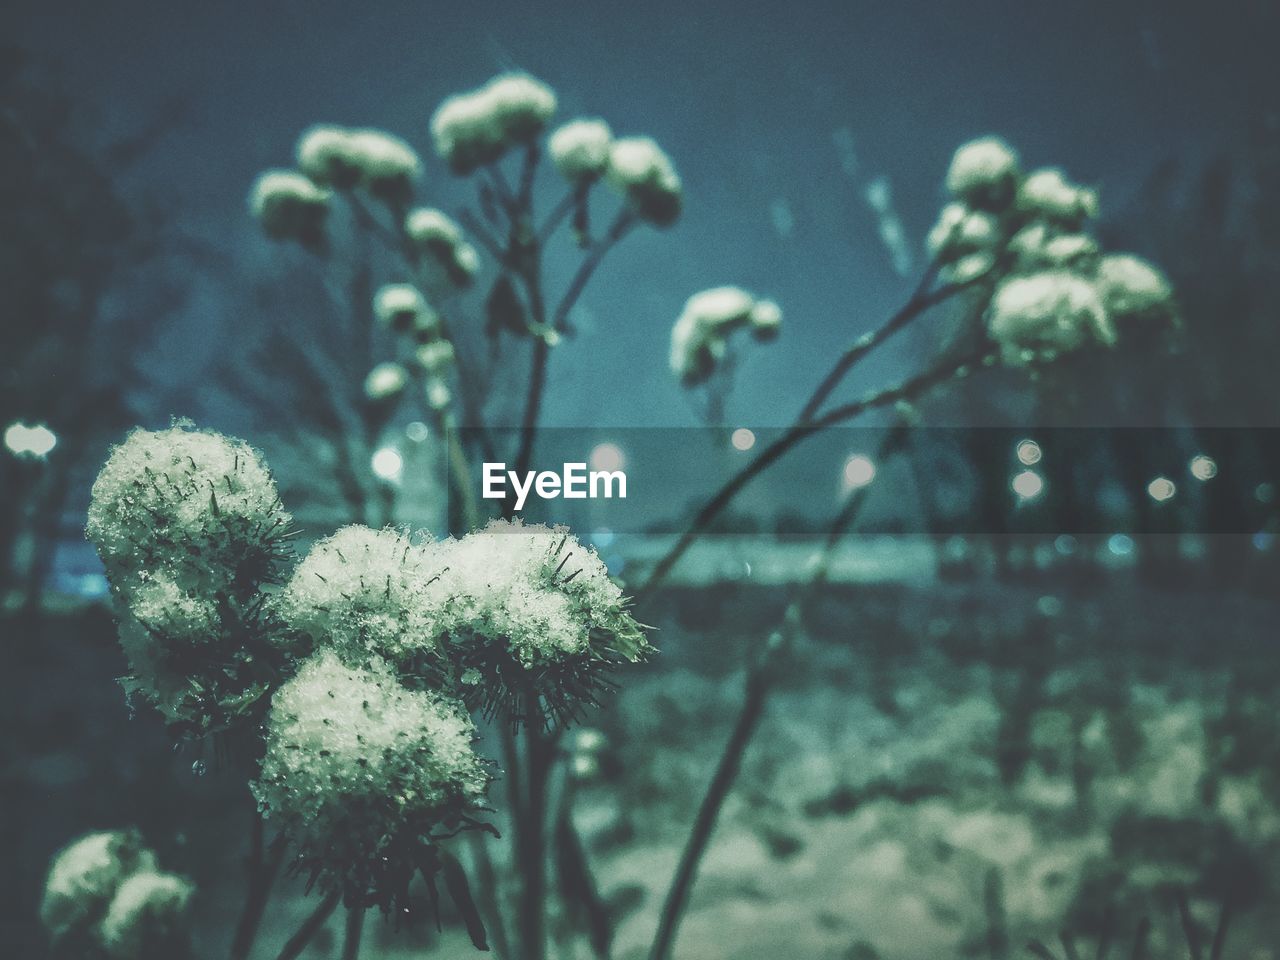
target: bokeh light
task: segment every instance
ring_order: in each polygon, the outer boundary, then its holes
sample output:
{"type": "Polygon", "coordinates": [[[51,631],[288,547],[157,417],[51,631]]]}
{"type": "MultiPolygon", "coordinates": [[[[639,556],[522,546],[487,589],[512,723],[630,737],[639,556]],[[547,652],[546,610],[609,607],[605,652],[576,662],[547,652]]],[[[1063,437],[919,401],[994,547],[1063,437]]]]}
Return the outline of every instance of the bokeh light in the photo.
{"type": "Polygon", "coordinates": [[[29,457],[40,459],[45,459],[57,444],[57,436],[45,425],[28,426],[22,423],[16,422],[8,426],[4,434],[4,445],[14,456],[29,457]]]}
{"type": "Polygon", "coordinates": [[[734,430],[731,436],[731,442],[733,447],[740,451],[746,451],[751,449],[755,445],[756,439],[754,432],[747,428],[739,428],[734,430]]]}
{"type": "Polygon", "coordinates": [[[377,450],[371,458],[371,468],[376,477],[388,483],[396,484],[401,481],[403,470],[403,459],[399,451],[392,447],[384,447],[377,450]]]}
{"type": "Polygon", "coordinates": [[[1014,493],[1024,501],[1036,498],[1044,491],[1044,478],[1034,470],[1025,470],[1017,474],[1012,478],[1011,487],[1014,493]]]}
{"type": "Polygon", "coordinates": [[[410,441],[416,443],[422,443],[429,437],[429,429],[426,423],[419,421],[412,421],[406,425],[405,430],[406,438],[410,441]]]}
{"type": "Polygon", "coordinates": [[[589,458],[590,468],[594,471],[613,471],[622,470],[625,464],[625,457],[620,447],[610,442],[605,442],[596,445],[591,451],[589,458]]]}
{"type": "Polygon", "coordinates": [[[847,490],[859,489],[868,485],[875,479],[876,469],[874,462],[867,456],[863,454],[853,454],[846,461],[842,473],[844,485],[847,490]]]}
{"type": "Polygon", "coordinates": [[[1017,444],[1016,451],[1017,458],[1023,465],[1030,466],[1037,464],[1042,458],[1042,451],[1040,446],[1036,441],[1027,439],[1021,441],[1017,444]]]}
{"type": "Polygon", "coordinates": [[[1189,471],[1196,480],[1206,481],[1216,476],[1218,471],[1217,463],[1209,455],[1199,454],[1192,458],[1189,464],[1189,471]]]}
{"type": "Polygon", "coordinates": [[[1158,502],[1164,502],[1173,498],[1176,493],[1176,485],[1167,477],[1160,476],[1153,479],[1149,484],[1147,488],[1148,495],[1158,502]]]}

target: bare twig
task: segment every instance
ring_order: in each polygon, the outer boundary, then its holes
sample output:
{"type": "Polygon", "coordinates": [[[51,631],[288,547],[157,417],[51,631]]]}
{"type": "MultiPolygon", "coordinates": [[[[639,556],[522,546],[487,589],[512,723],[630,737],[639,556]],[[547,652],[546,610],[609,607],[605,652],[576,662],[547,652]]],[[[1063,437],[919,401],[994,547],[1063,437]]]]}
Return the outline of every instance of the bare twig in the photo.
{"type": "Polygon", "coordinates": [[[307,918],[296,933],[288,940],[276,960],[295,960],[329,919],[338,906],[341,900],[340,892],[335,891],[328,894],[307,918]]]}

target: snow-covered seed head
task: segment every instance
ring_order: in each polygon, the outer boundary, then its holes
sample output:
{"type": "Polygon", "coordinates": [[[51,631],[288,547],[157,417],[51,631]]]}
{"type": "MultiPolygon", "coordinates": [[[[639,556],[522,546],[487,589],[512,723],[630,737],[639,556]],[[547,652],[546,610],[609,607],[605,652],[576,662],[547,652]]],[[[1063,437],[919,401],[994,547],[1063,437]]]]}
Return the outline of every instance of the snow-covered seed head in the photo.
{"type": "Polygon", "coordinates": [[[592,548],[584,546],[565,529],[497,520],[459,540],[447,540],[433,545],[443,574],[432,590],[440,594],[439,615],[448,635],[449,653],[461,670],[462,694],[469,706],[506,712],[515,719],[525,715],[531,693],[537,696],[556,720],[566,720],[592,701],[612,665],[639,660],[651,650],[619,589],[592,548]]]}
{"type": "Polygon", "coordinates": [[[548,152],[558,172],[568,181],[573,184],[589,183],[599,178],[608,167],[612,133],[607,123],[599,119],[578,119],[561,126],[551,134],[548,140],[548,152]]]}
{"type": "Polygon", "coordinates": [[[135,873],[120,885],[100,925],[100,941],[108,956],[116,960],[141,960],[145,958],[181,955],[189,942],[189,908],[194,888],[187,879],[171,874],[148,870],[135,873]]]}
{"type": "Polygon", "coordinates": [[[928,234],[927,245],[930,254],[942,265],[951,264],[971,254],[982,252],[993,252],[998,249],[1003,239],[999,223],[995,217],[985,212],[970,210],[964,203],[953,202],[944,206],[938,221],[928,234]]]}
{"type": "Polygon", "coordinates": [[[113,586],[127,595],[148,575],[171,581],[180,592],[209,597],[224,591],[240,595],[254,592],[277,560],[292,517],[282,507],[269,468],[258,453],[242,441],[182,424],[160,431],[135,430],[115,448],[93,484],[86,531],[101,556],[113,586]]]}
{"type": "Polygon", "coordinates": [[[1032,272],[1055,268],[1063,268],[1082,273],[1091,273],[1098,263],[1099,248],[1096,241],[1087,235],[1078,233],[1061,233],[1043,220],[1038,220],[1023,228],[1010,240],[1009,248],[1014,254],[1016,268],[1020,272],[1032,272]]]}
{"type": "Polygon", "coordinates": [[[412,183],[420,176],[421,164],[415,151],[402,139],[385,132],[371,129],[351,129],[330,125],[323,125],[309,128],[299,140],[296,153],[299,170],[316,183],[343,190],[361,186],[388,202],[399,203],[407,200],[412,191],[412,183]]]}
{"type": "Polygon", "coordinates": [[[466,287],[470,285],[479,269],[480,264],[479,255],[473,246],[465,240],[462,230],[457,223],[441,211],[433,208],[415,208],[405,218],[405,233],[416,250],[427,257],[443,270],[450,282],[459,287],[466,287]]]}
{"type": "Polygon", "coordinates": [[[443,376],[453,367],[456,357],[453,345],[447,340],[440,339],[421,345],[416,352],[416,358],[420,366],[428,373],[435,376],[443,376]]]}
{"type": "Polygon", "coordinates": [[[484,165],[497,161],[513,146],[531,140],[541,132],[556,109],[556,96],[549,86],[527,74],[516,72],[496,76],[479,89],[451,96],[443,102],[432,117],[431,130],[437,152],[456,174],[465,175],[484,165]]]}
{"type": "Polygon", "coordinates": [[[353,524],[314,544],[275,600],[275,609],[289,628],[303,636],[316,646],[334,649],[353,664],[378,656],[399,663],[406,655],[419,656],[433,652],[440,632],[437,609],[449,599],[430,586],[441,570],[428,550],[413,543],[393,529],[376,530],[353,524]]]}
{"type": "Polygon", "coordinates": [[[260,175],[253,186],[249,200],[251,213],[257,219],[266,235],[273,239],[295,241],[309,249],[318,249],[324,246],[325,226],[329,210],[330,192],[301,174],[287,170],[270,170],[260,175]]]}
{"type": "Polygon", "coordinates": [[[1019,161],[1017,155],[1005,141],[997,137],[988,136],[965,143],[955,152],[946,177],[946,187],[954,198],[964,201],[970,208],[999,212],[1006,210],[1015,198],[1019,176],[1019,161]]]}
{"type": "Polygon", "coordinates": [[[750,312],[750,328],[753,336],[759,341],[769,341],[775,339],[780,333],[782,318],[782,311],[776,302],[768,299],[757,301],[750,312]]]}
{"type": "Polygon", "coordinates": [[[672,372],[687,386],[696,385],[712,375],[726,350],[728,339],[735,330],[749,326],[760,339],[768,339],[777,332],[781,319],[780,309],[771,301],[757,301],[751,294],[736,286],[725,286],[702,291],[690,297],[672,329],[669,361],[672,372]]]}
{"type": "Polygon", "coordinates": [[[97,926],[122,883],[136,872],[150,872],[156,869],[155,855],[143,846],[140,836],[132,831],[109,831],[91,833],[80,838],[59,852],[52,861],[40,907],[40,919],[55,947],[82,945],[96,941],[97,926]]]}
{"type": "Polygon", "coordinates": [[[1027,176],[1018,189],[1017,204],[1019,211],[1028,216],[1043,218],[1052,224],[1068,230],[1078,230],[1086,220],[1096,217],[1098,210],[1098,199],[1096,191],[1069,182],[1060,170],[1051,168],[1039,170],[1027,176]]]}
{"type": "Polygon", "coordinates": [[[375,318],[379,324],[394,331],[402,333],[412,331],[416,326],[420,317],[430,309],[418,288],[411,284],[396,283],[382,286],[375,294],[373,306],[375,318]]]}
{"type": "Polygon", "coordinates": [[[658,227],[668,227],[678,219],[682,206],[683,193],[681,181],[669,158],[653,139],[646,137],[634,137],[615,140],[610,149],[606,175],[611,185],[626,197],[634,211],[642,218],[658,227]]]}
{"type": "Polygon", "coordinates": [[[473,749],[474,727],[462,709],[430,692],[405,689],[386,664],[373,659],[361,668],[348,666],[331,650],[313,656],[275,693],[267,722],[266,749],[259,777],[251,787],[266,818],[296,846],[302,870],[310,872],[323,888],[390,908],[402,897],[424,846],[461,827],[476,825],[472,818],[489,782],[483,763],[473,749]]]}
{"type": "Polygon", "coordinates": [[[1060,354],[1092,344],[1112,345],[1115,341],[1115,332],[1096,285],[1088,279],[1067,271],[1051,270],[1007,279],[996,290],[987,312],[987,325],[990,336],[999,346],[1005,363],[1014,366],[1051,360],[1060,354]]]}
{"type": "Polygon", "coordinates": [[[366,377],[364,387],[366,397],[372,401],[379,402],[392,400],[402,393],[408,382],[408,373],[401,364],[393,362],[384,362],[375,366],[366,377]]]}
{"type": "Polygon", "coordinates": [[[1096,281],[1106,308],[1117,323],[1124,323],[1139,319],[1166,322],[1175,321],[1177,313],[1173,290],[1167,278],[1149,262],[1133,255],[1121,254],[1102,257],[1098,265],[1096,281]]]}

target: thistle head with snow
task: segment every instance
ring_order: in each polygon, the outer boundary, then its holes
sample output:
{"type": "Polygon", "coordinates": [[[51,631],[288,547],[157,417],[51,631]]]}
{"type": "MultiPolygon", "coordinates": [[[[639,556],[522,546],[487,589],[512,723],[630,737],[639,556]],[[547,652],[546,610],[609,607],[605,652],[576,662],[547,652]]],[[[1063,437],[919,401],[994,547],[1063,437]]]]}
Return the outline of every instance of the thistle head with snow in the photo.
{"type": "Polygon", "coordinates": [[[270,471],[258,453],[243,442],[181,424],[162,431],[134,430],[112,453],[93,484],[86,532],[102,558],[121,617],[120,639],[132,669],[125,686],[156,706],[179,732],[197,735],[225,729],[250,716],[287,654],[264,607],[264,587],[277,582],[289,549],[291,518],[280,502],[270,471]]]}
{"type": "Polygon", "coordinates": [[[946,280],[972,286],[985,301],[985,331],[1007,366],[1036,366],[1089,346],[1112,346],[1138,324],[1169,325],[1177,319],[1171,285],[1155,267],[1132,255],[1104,255],[1084,227],[1098,214],[1098,196],[1095,190],[1071,182],[1062,171],[1052,167],[1024,174],[1016,153],[1000,138],[986,137],[963,145],[955,154],[945,181],[951,198],[928,237],[928,249],[946,280]]]}

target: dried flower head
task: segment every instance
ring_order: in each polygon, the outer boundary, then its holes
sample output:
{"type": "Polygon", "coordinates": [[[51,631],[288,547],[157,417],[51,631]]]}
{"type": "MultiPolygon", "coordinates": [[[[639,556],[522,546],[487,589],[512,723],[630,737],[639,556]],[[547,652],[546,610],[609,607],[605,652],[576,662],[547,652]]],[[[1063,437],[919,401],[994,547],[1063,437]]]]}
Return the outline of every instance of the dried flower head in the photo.
{"type": "Polygon", "coordinates": [[[558,172],[573,185],[593,182],[603,175],[608,165],[612,140],[612,133],[607,123],[599,119],[578,119],[561,126],[550,135],[548,142],[548,152],[558,172]]]}
{"type": "Polygon", "coordinates": [[[678,219],[682,206],[683,193],[681,181],[670,159],[655,141],[647,137],[634,137],[615,140],[610,149],[606,175],[611,185],[626,197],[631,207],[641,218],[658,227],[668,227],[678,219]]]}
{"type": "Polygon", "coordinates": [[[987,325],[990,336],[999,345],[1004,362],[1016,366],[1052,360],[1059,354],[1078,349],[1089,344],[1112,345],[1115,340],[1115,332],[1095,284],[1084,277],[1062,270],[1053,270],[1005,279],[996,290],[988,310],[987,325]]]}
{"type": "Polygon", "coordinates": [[[971,209],[1002,212],[1014,201],[1020,175],[1018,156],[1005,141],[997,137],[988,136],[965,143],[955,153],[946,177],[946,186],[952,196],[968,205],[971,209]]]}
{"type": "Polygon", "coordinates": [[[515,72],[496,76],[479,89],[451,96],[443,102],[432,117],[431,129],[437,152],[456,174],[467,175],[479,167],[500,160],[512,146],[529,141],[540,133],[556,110],[556,96],[549,86],[527,74],[515,72]]]}
{"type": "Polygon", "coordinates": [[[286,170],[271,170],[260,175],[252,188],[249,201],[251,213],[257,219],[266,235],[272,239],[294,241],[313,251],[323,249],[325,242],[325,227],[329,211],[330,193],[307,177],[295,172],[286,170]]]}

